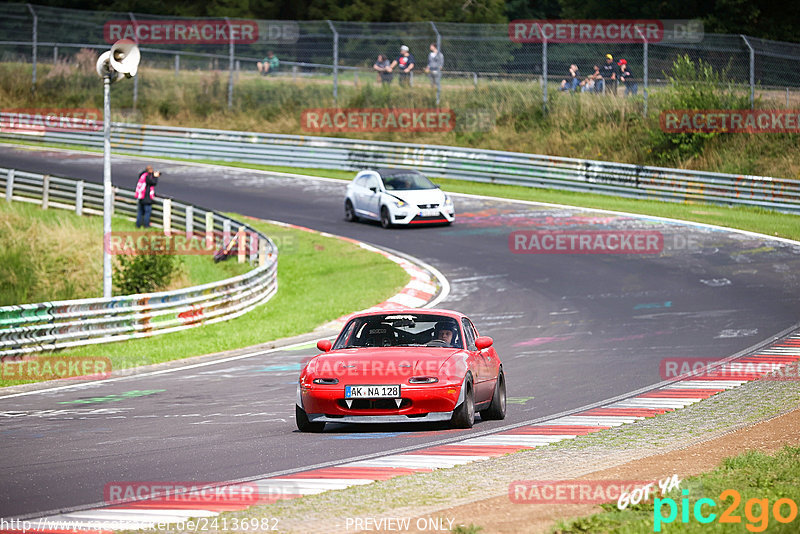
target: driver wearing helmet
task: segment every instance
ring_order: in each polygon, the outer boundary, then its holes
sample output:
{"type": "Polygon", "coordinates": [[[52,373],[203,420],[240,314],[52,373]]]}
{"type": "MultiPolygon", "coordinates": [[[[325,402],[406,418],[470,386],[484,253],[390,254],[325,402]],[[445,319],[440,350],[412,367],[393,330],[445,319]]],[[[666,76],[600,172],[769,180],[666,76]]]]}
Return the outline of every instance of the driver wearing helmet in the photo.
{"type": "Polygon", "coordinates": [[[456,328],[454,324],[449,322],[438,322],[435,327],[433,340],[443,341],[448,346],[452,346],[456,337],[456,328]]]}

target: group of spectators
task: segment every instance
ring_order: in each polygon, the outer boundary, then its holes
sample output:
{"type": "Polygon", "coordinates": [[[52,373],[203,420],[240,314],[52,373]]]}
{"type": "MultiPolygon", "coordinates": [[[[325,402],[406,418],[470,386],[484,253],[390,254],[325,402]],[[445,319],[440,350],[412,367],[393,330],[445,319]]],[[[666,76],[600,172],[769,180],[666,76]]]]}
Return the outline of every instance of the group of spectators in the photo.
{"type": "MultiPolygon", "coordinates": [[[[400,48],[400,53],[397,58],[390,62],[385,54],[379,54],[372,68],[377,72],[379,82],[385,85],[391,84],[396,70],[399,77],[399,83],[402,85],[408,85],[412,74],[416,66],[416,61],[413,55],[411,54],[408,46],[402,45],[400,48]]],[[[428,61],[424,71],[429,74],[431,83],[434,87],[439,88],[441,80],[444,59],[442,54],[435,43],[431,43],[429,47],[428,61]]]]}
{"type": "Polygon", "coordinates": [[[623,83],[625,87],[625,96],[631,94],[635,96],[638,92],[638,83],[634,81],[633,76],[627,65],[627,60],[621,58],[616,64],[612,55],[607,53],[604,63],[600,66],[594,64],[592,73],[581,80],[578,67],[574,64],[570,65],[569,74],[561,83],[560,90],[574,92],[580,87],[581,92],[588,92],[603,93],[607,90],[616,96],[619,82],[623,83]]]}

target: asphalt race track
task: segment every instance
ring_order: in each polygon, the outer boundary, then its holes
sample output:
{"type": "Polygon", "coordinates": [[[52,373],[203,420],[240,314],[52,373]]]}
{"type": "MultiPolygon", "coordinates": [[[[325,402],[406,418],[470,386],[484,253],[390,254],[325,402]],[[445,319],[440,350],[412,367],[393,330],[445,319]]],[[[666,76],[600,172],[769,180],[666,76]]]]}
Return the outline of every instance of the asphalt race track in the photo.
{"type": "MultiPolygon", "coordinates": [[[[508,418],[501,422],[478,422],[471,431],[450,431],[435,427],[352,427],[330,424],[323,435],[297,433],[294,423],[295,386],[301,359],[315,353],[314,348],[275,351],[208,365],[97,383],[87,387],[0,398],[0,466],[6,491],[0,493],[0,518],[27,516],[102,502],[105,483],[121,481],[219,481],[276,473],[481,431],[562,412],[660,382],[659,363],[666,358],[726,357],[752,346],[797,323],[800,316],[800,247],[729,232],[638,218],[456,196],[457,221],[452,227],[383,230],[376,224],[343,221],[343,182],[275,177],[267,173],[158,162],[163,175],[156,192],[207,207],[301,225],[405,252],[436,266],[449,280],[453,290],[442,306],[470,314],[481,334],[493,336],[505,367],[509,393],[508,418]],[[659,254],[514,254],[509,247],[509,234],[514,230],[643,230],[663,233],[663,251],[659,254]]],[[[102,159],[98,156],[49,150],[44,152],[1,146],[0,166],[102,182],[102,159]]],[[[115,156],[112,170],[114,184],[132,189],[145,160],[115,156]]]]}

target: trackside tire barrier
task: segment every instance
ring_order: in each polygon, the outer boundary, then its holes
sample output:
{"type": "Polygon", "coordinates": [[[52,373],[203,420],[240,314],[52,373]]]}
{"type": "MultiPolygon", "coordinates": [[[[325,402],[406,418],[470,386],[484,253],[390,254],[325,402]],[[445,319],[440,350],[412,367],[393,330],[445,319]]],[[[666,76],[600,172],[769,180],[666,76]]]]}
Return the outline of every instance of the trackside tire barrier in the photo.
{"type": "MultiPolygon", "coordinates": [[[[49,302],[0,307],[0,360],[17,358],[35,352],[145,337],[177,331],[226,320],[239,316],[270,299],[277,291],[277,248],[271,239],[244,223],[210,210],[177,202],[173,199],[157,199],[153,207],[152,224],[164,225],[164,204],[169,205],[171,228],[186,231],[203,228],[221,233],[224,239],[235,239],[242,228],[250,240],[249,261],[254,268],[245,274],[216,282],[177,290],[124,296],[49,302]]],[[[0,191],[4,191],[6,200],[33,203],[49,207],[74,210],[78,213],[102,214],[103,200],[103,185],[5,168],[0,168],[0,191]]],[[[114,197],[115,214],[136,218],[136,203],[132,191],[116,189],[114,197]]]]}

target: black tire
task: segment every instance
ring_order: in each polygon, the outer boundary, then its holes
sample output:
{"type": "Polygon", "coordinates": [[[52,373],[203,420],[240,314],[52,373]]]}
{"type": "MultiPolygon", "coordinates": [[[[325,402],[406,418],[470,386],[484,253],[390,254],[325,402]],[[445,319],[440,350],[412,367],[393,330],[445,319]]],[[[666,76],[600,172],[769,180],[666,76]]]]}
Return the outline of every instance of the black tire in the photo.
{"type": "Polygon", "coordinates": [[[392,226],[390,217],[387,207],[383,206],[380,213],[380,223],[383,228],[389,228],[392,226]]]}
{"type": "Polygon", "coordinates": [[[345,220],[349,222],[354,222],[358,221],[358,217],[355,213],[355,211],[351,201],[348,198],[345,203],[345,220]]]}
{"type": "Polygon", "coordinates": [[[482,420],[501,420],[505,418],[506,412],[506,386],[503,369],[500,368],[495,387],[491,403],[489,407],[479,412],[482,420]]]}
{"type": "Polygon", "coordinates": [[[302,432],[319,433],[323,431],[325,426],[325,422],[310,422],[306,413],[303,409],[296,405],[296,424],[298,429],[302,432]]]}
{"type": "Polygon", "coordinates": [[[452,416],[450,426],[453,428],[465,429],[472,428],[474,424],[475,411],[474,404],[474,396],[471,378],[466,378],[464,386],[466,389],[463,402],[457,407],[452,416]]]}

